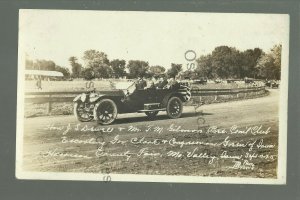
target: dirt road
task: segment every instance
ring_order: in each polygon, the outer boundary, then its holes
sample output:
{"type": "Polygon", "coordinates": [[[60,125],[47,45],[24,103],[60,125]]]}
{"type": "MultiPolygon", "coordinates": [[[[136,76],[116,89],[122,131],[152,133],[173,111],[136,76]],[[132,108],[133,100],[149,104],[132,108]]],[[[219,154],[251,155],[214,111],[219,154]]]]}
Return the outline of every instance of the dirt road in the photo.
{"type": "Polygon", "coordinates": [[[271,90],[269,95],[261,98],[207,105],[197,108],[193,106],[184,107],[183,116],[179,119],[168,119],[165,112],[160,113],[155,120],[151,121],[142,113],[138,114],[121,114],[112,126],[99,126],[96,122],[80,123],[72,116],[57,116],[30,118],[24,120],[24,150],[23,165],[25,170],[60,172],[89,172],[98,173],[107,170],[112,173],[152,174],[173,175],[232,176],[259,177],[276,177],[277,156],[279,90],[271,90]],[[275,148],[255,148],[252,153],[273,155],[274,159],[251,159],[255,167],[251,169],[241,168],[237,169],[231,166],[239,160],[236,156],[243,155],[245,162],[245,156],[249,149],[235,146],[230,147],[218,146],[212,146],[216,143],[221,143],[228,137],[232,141],[249,143],[263,139],[263,145],[273,145],[275,148]],[[221,155],[225,151],[236,157],[231,159],[216,159],[211,162],[212,157],[181,156],[177,157],[174,153],[195,153],[195,151],[208,155],[221,155]],[[265,130],[269,129],[267,134],[232,134],[231,130],[245,130],[250,127],[260,128],[265,130]],[[182,146],[174,141],[201,141],[206,143],[201,145],[195,145],[191,144],[182,146]]]}

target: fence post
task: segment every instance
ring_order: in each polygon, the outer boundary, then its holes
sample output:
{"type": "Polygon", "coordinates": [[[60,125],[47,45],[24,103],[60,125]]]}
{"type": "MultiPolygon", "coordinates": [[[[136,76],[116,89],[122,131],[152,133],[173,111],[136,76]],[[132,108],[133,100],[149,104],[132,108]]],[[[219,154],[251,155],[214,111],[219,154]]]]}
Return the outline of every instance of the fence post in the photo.
{"type": "Polygon", "coordinates": [[[47,105],[47,114],[50,115],[52,107],[51,94],[49,96],[49,101],[47,105]]]}
{"type": "Polygon", "coordinates": [[[217,101],[218,93],[218,91],[215,91],[216,95],[215,93],[215,101],[217,101]]]}

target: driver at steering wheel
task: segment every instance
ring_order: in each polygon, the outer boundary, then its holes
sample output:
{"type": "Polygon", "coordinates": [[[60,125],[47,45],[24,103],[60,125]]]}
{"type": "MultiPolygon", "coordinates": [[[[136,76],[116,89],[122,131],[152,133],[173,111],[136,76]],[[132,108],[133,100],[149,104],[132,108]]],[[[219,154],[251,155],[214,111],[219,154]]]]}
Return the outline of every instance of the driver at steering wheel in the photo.
{"type": "Polygon", "coordinates": [[[147,82],[144,80],[142,76],[140,76],[136,82],[136,89],[141,90],[142,90],[147,86],[147,82]]]}

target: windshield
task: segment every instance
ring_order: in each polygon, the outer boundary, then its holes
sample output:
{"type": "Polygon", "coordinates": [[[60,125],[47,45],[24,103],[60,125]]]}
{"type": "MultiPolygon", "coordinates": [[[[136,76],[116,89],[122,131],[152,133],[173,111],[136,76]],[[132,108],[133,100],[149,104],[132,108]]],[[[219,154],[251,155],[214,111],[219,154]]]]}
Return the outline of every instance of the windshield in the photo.
{"type": "Polygon", "coordinates": [[[124,92],[124,93],[128,94],[127,93],[131,94],[135,91],[136,87],[136,86],[135,82],[129,81],[126,81],[122,82],[116,82],[115,85],[115,89],[119,90],[123,90],[124,92]]]}
{"type": "Polygon", "coordinates": [[[127,89],[128,93],[131,94],[136,90],[136,86],[135,82],[131,82],[131,84],[127,89]]]}
{"type": "Polygon", "coordinates": [[[123,81],[121,82],[115,82],[114,85],[115,89],[121,90],[128,89],[128,87],[129,87],[134,83],[132,82],[127,81],[123,81]]]}

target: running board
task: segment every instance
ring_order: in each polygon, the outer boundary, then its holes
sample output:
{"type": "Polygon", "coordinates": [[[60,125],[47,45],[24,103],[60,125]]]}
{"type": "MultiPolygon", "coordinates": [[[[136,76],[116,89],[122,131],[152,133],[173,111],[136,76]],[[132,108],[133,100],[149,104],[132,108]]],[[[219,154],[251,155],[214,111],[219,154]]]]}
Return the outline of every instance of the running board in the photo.
{"type": "Polygon", "coordinates": [[[139,110],[136,112],[147,112],[160,111],[164,111],[167,109],[163,108],[162,109],[158,109],[146,110],[139,110]]]}

